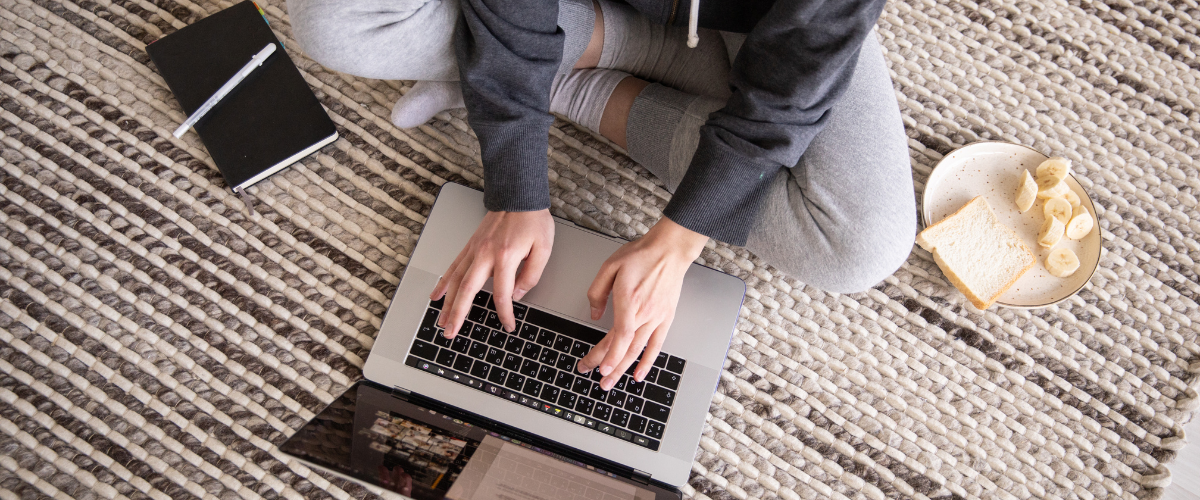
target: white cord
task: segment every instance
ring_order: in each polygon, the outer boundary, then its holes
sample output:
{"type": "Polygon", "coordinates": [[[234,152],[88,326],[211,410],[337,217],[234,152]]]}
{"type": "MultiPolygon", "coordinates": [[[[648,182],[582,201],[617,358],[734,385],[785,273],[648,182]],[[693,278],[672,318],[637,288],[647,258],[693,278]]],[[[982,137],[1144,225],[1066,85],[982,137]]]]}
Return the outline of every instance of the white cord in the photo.
{"type": "Polygon", "coordinates": [[[689,48],[693,48],[697,47],[699,41],[698,32],[698,18],[699,0],[691,0],[689,20],[689,31],[687,45],[689,48]]]}

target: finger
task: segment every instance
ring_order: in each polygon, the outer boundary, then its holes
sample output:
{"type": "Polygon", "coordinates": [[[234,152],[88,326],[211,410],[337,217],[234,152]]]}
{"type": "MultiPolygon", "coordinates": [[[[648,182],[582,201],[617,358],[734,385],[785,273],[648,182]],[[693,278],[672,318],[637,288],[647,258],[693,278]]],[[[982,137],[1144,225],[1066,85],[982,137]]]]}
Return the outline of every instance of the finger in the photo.
{"type": "Polygon", "coordinates": [[[638,382],[642,382],[648,374],[659,354],[673,320],[673,314],[669,318],[658,326],[654,331],[647,343],[640,361],[637,368],[634,373],[634,379],[638,382]]]}
{"type": "Polygon", "coordinates": [[[520,271],[515,283],[512,297],[514,301],[520,301],[528,291],[537,285],[547,263],[551,253],[550,248],[536,243],[530,250],[529,254],[525,259],[523,268],[520,271]]]}
{"type": "Polygon", "coordinates": [[[515,319],[512,306],[515,273],[519,264],[518,258],[499,262],[493,271],[493,298],[500,321],[506,332],[511,333],[515,330],[515,319]]]}
{"type": "Polygon", "coordinates": [[[608,391],[617,383],[631,365],[636,362],[653,330],[654,332],[654,325],[647,323],[639,329],[624,356],[616,366],[614,370],[602,379],[600,383],[603,390],[608,391]]]}
{"type": "Polygon", "coordinates": [[[581,373],[586,373],[597,367],[607,352],[611,340],[609,336],[605,336],[602,340],[587,353],[577,364],[577,370],[581,373]]]}
{"type": "Polygon", "coordinates": [[[447,272],[441,276],[430,295],[430,300],[437,300],[445,295],[449,284],[448,277],[454,269],[456,269],[468,253],[470,245],[469,244],[463,248],[448,268],[447,272]]]}
{"type": "Polygon", "coordinates": [[[438,327],[445,329],[448,325],[449,313],[454,305],[458,302],[459,288],[464,274],[473,261],[468,257],[450,269],[445,280],[446,292],[441,314],[437,323],[438,327]]]}
{"type": "Polygon", "coordinates": [[[636,322],[635,308],[628,302],[627,295],[623,294],[614,298],[614,325],[607,336],[612,338],[607,352],[599,364],[599,371],[602,376],[607,376],[612,373],[625,355],[635,336],[637,331],[642,325],[636,322]]]}
{"type": "Polygon", "coordinates": [[[445,331],[447,338],[452,338],[459,333],[462,324],[472,305],[472,298],[476,295],[486,281],[492,270],[490,262],[475,260],[465,274],[457,289],[457,294],[455,303],[450,311],[448,324],[445,331]]]}
{"type": "Polygon", "coordinates": [[[601,267],[597,275],[588,290],[587,295],[591,308],[591,320],[599,320],[603,314],[607,304],[609,295],[612,289],[618,269],[618,266],[605,262],[601,267]]]}

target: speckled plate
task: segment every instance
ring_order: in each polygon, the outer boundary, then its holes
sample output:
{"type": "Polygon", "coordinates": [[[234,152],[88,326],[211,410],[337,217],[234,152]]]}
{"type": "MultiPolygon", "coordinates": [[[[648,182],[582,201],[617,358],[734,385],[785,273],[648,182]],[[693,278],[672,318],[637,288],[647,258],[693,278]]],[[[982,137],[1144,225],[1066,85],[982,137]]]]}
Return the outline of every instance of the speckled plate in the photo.
{"type": "MultiPolygon", "coordinates": [[[[1064,238],[1056,247],[1070,248],[1080,259],[1080,268],[1072,275],[1065,278],[1053,277],[1043,265],[1050,250],[1037,245],[1037,237],[1044,219],[1043,211],[1044,201],[1039,199],[1030,210],[1023,214],[1018,211],[1014,201],[1022,170],[1027,170],[1036,177],[1036,167],[1048,157],[1030,147],[1004,142],[979,142],[964,146],[945,156],[937,165],[927,181],[923,195],[922,219],[926,227],[952,214],[976,196],[983,196],[1001,222],[1014,230],[1037,257],[1038,262],[997,300],[996,304],[1017,308],[1035,308],[1049,306],[1071,297],[1086,284],[1097,268],[1101,252],[1101,239],[1098,222],[1087,236],[1079,240],[1064,238]]],[[[1065,179],[1069,186],[1079,197],[1084,207],[1095,217],[1096,212],[1091,199],[1073,175],[1065,179]]]]}

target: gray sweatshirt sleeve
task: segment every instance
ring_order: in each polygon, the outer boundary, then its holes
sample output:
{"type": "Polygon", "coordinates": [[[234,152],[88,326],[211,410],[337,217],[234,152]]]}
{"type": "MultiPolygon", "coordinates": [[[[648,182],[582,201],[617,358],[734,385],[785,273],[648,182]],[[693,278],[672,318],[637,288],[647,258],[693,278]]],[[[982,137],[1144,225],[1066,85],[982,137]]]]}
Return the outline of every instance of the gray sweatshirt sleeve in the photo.
{"type": "Polygon", "coordinates": [[[549,128],[554,120],[549,111],[549,94],[552,81],[562,56],[563,36],[557,25],[558,5],[557,0],[462,0],[462,14],[454,37],[468,119],[479,140],[485,180],[485,207],[491,211],[532,211],[550,208],[547,156],[549,128]]]}
{"type": "Polygon", "coordinates": [[[663,214],[672,221],[718,240],[743,246],[758,211],[764,191],[780,169],[795,165],[815,135],[824,127],[827,113],[848,86],[861,45],[881,14],[885,0],[779,0],[749,33],[731,72],[732,95],[725,107],[714,113],[702,128],[698,148],[690,166],[663,214]]]}

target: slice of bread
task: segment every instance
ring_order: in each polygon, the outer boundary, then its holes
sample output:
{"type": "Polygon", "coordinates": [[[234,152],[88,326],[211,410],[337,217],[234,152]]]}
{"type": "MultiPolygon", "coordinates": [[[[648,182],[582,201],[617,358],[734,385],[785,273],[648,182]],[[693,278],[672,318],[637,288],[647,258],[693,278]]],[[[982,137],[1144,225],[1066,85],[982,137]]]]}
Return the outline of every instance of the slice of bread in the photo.
{"type": "Polygon", "coordinates": [[[973,305],[981,310],[988,308],[1027,271],[1036,264],[1036,257],[1011,228],[1001,224],[983,197],[976,197],[950,216],[927,228],[918,235],[916,241],[921,247],[931,252],[936,262],[953,285],[966,295],[973,305]]]}

